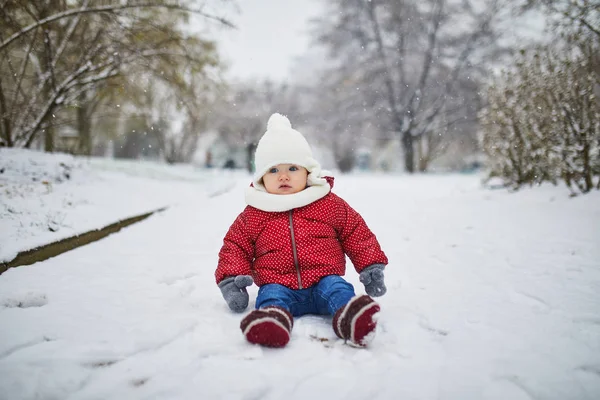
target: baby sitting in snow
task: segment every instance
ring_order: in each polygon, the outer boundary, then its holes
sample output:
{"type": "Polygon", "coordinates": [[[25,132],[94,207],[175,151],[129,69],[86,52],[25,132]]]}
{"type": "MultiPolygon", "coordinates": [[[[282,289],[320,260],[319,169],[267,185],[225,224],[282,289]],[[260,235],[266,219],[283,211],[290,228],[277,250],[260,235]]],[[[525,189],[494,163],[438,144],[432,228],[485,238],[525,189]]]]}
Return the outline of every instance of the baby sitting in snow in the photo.
{"type": "Polygon", "coordinates": [[[268,121],[267,130],[259,142],[255,155],[256,172],[253,177],[253,185],[247,189],[245,198],[248,205],[236,219],[225,236],[215,274],[216,282],[231,310],[241,313],[248,307],[249,297],[246,288],[255,282],[259,287],[255,310],[251,311],[241,322],[241,330],[249,342],[270,347],[283,347],[289,342],[294,317],[310,314],[333,316],[333,329],[337,336],[357,346],[366,346],[373,336],[376,326],[375,315],[381,308],[370,296],[380,296],[386,293],[383,270],[388,261],[377,240],[360,215],[343,200],[332,192],[333,178],[322,174],[320,164],[313,158],[310,146],[301,133],[293,129],[289,120],[280,114],[273,114],[268,121]],[[358,273],[368,295],[356,295],[353,286],[341,277],[345,272],[345,254],[349,257],[358,273]]]}

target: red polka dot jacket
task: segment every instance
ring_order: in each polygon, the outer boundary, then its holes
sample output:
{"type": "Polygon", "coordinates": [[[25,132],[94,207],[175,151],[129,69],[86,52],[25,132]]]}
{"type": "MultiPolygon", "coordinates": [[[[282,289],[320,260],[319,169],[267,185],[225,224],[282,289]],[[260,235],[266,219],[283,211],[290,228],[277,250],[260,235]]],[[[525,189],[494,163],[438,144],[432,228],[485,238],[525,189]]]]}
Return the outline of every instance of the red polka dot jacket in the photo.
{"type": "Polygon", "coordinates": [[[341,198],[330,191],[326,196],[305,206],[282,212],[268,212],[249,206],[237,217],[224,238],[224,243],[219,253],[219,260],[215,275],[217,284],[227,277],[241,275],[251,275],[258,286],[276,282],[292,289],[301,289],[313,286],[323,277],[330,275],[345,275],[345,254],[349,257],[357,272],[373,264],[387,264],[388,260],[381,248],[375,236],[368,227],[362,217],[341,198]]]}

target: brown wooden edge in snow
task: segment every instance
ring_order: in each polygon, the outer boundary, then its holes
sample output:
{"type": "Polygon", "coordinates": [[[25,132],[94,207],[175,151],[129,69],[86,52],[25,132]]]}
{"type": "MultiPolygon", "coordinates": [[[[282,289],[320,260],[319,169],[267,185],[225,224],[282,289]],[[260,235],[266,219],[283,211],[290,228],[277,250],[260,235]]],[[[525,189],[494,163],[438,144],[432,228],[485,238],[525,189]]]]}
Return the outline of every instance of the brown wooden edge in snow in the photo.
{"type": "Polygon", "coordinates": [[[0,274],[6,272],[9,268],[30,265],[40,261],[43,261],[71,250],[99,240],[111,234],[119,231],[125,227],[141,221],[158,212],[164,211],[168,207],[165,207],[119,221],[102,228],[90,231],[55,242],[25,251],[20,253],[11,261],[0,263],[0,274]]]}

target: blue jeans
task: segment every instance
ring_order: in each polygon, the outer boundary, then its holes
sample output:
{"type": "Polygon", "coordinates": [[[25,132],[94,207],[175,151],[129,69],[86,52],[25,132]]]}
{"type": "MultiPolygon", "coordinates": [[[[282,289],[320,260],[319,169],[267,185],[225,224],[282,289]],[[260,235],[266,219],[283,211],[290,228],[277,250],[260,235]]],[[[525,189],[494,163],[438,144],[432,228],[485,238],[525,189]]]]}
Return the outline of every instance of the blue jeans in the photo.
{"type": "Polygon", "coordinates": [[[323,278],[315,285],[309,288],[304,289],[294,290],[282,285],[276,284],[267,284],[260,287],[256,301],[256,307],[257,309],[269,306],[278,306],[288,310],[295,317],[307,314],[328,315],[333,316],[338,309],[347,304],[350,299],[355,296],[354,287],[338,275],[330,275],[323,278]]]}

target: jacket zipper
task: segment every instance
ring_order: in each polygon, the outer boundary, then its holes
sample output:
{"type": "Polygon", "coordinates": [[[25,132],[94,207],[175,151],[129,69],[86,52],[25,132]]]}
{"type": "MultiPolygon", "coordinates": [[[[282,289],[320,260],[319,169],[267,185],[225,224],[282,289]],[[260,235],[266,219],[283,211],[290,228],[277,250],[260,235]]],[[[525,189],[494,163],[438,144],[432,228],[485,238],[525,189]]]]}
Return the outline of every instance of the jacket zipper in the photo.
{"type": "Polygon", "coordinates": [[[299,289],[303,289],[298,259],[293,225],[293,220],[292,216],[293,210],[289,210],[289,226],[291,234],[292,249],[293,253],[294,262],[297,274],[299,289]]]}

